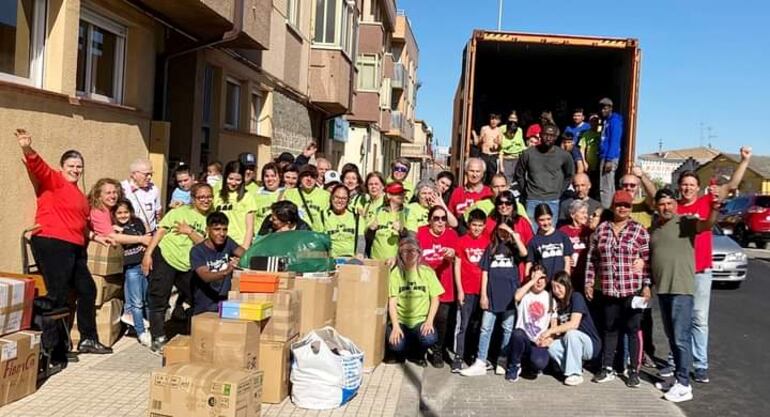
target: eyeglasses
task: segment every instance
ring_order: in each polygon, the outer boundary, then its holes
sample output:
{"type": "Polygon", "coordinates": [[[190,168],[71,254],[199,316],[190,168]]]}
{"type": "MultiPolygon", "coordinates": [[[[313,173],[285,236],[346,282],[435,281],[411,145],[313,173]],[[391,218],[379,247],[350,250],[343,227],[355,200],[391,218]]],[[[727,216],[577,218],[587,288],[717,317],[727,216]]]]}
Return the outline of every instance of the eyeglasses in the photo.
{"type": "Polygon", "coordinates": [[[639,185],[635,183],[623,183],[620,185],[624,188],[635,188],[639,185]]]}
{"type": "Polygon", "coordinates": [[[398,165],[394,167],[393,171],[396,172],[400,172],[404,173],[408,172],[408,168],[400,165],[398,165]]]}
{"type": "Polygon", "coordinates": [[[333,196],[333,200],[336,201],[345,202],[343,201],[347,201],[350,199],[346,196],[333,196]]]}
{"type": "Polygon", "coordinates": [[[620,208],[624,208],[629,209],[631,208],[631,204],[627,203],[615,203],[614,206],[620,208]]]}
{"type": "Polygon", "coordinates": [[[195,196],[195,199],[201,201],[212,200],[213,198],[213,196],[211,195],[203,195],[199,196],[195,196]]]}
{"type": "Polygon", "coordinates": [[[442,221],[442,222],[446,222],[448,218],[447,216],[433,216],[431,219],[431,221],[437,222],[442,221]]]}
{"type": "Polygon", "coordinates": [[[138,173],[144,176],[151,176],[153,175],[153,171],[135,171],[138,173]]]}
{"type": "Polygon", "coordinates": [[[513,206],[513,202],[506,200],[502,200],[496,203],[498,204],[496,205],[501,206],[513,206]]]}

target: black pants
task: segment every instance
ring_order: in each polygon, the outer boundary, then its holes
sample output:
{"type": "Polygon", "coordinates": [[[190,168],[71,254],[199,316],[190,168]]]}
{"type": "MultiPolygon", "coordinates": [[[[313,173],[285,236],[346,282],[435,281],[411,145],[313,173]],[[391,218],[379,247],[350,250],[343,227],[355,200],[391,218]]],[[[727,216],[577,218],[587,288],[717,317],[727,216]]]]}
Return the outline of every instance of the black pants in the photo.
{"type": "MultiPolygon", "coordinates": [[[[75,290],[77,305],[77,325],[82,339],[98,340],[95,317],[95,309],[96,287],[87,266],[87,251],[85,247],[58,239],[34,236],[31,240],[31,244],[33,255],[44,280],[47,291],[47,297],[52,300],[56,308],[67,307],[71,290],[75,290]]],[[[57,347],[57,351],[66,345],[67,340],[61,340],[57,347]]]]}
{"type": "Polygon", "coordinates": [[[443,355],[449,338],[449,341],[453,340],[453,332],[450,340],[447,332],[451,319],[451,314],[455,311],[454,302],[440,302],[434,321],[434,327],[437,333],[438,340],[432,349],[435,354],[437,352],[443,355]]]}
{"type": "Polygon", "coordinates": [[[459,314],[456,334],[455,351],[457,357],[463,358],[465,354],[465,347],[470,330],[470,324],[472,317],[476,314],[479,307],[480,298],[479,294],[465,294],[464,304],[458,308],[459,314]]]}
{"type": "Polygon", "coordinates": [[[162,252],[160,248],[156,248],[152,255],[153,263],[153,267],[149,277],[148,290],[148,302],[150,314],[150,328],[153,339],[165,336],[165,314],[173,286],[177,287],[181,297],[192,301],[191,290],[191,285],[192,271],[180,271],[171,266],[163,257],[162,252]]]}
{"type": "Polygon", "coordinates": [[[483,161],[484,161],[486,166],[486,170],[484,174],[483,182],[485,185],[489,185],[493,176],[497,173],[498,169],[499,154],[488,154],[482,153],[480,156],[483,161]]]}
{"type": "Polygon", "coordinates": [[[656,357],[655,356],[655,348],[653,340],[653,327],[652,308],[644,309],[641,323],[641,327],[643,335],[643,351],[652,358],[656,357]]]}
{"type": "MultiPolygon", "coordinates": [[[[629,354],[632,369],[639,371],[641,359],[641,351],[643,343],[640,329],[642,316],[642,310],[632,309],[631,304],[632,296],[619,298],[603,295],[602,300],[604,320],[604,326],[602,366],[608,368],[612,367],[615,357],[619,334],[623,334],[628,335],[629,345],[629,354]]],[[[623,355],[622,349],[619,349],[619,355],[623,355]]]]}

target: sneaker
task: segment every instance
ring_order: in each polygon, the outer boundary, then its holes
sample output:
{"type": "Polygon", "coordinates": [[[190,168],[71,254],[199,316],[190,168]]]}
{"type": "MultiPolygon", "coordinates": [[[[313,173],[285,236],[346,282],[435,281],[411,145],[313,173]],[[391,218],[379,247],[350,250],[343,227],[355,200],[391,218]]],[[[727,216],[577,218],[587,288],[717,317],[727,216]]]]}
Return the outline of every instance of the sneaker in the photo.
{"type": "Polygon", "coordinates": [[[511,383],[513,383],[517,382],[520,378],[520,376],[522,371],[520,366],[512,366],[507,369],[505,376],[505,380],[511,383]]]}
{"type": "Polygon", "coordinates": [[[461,357],[455,357],[451,364],[451,372],[454,373],[460,373],[463,368],[463,361],[461,357]]]}
{"type": "Polygon", "coordinates": [[[504,366],[500,364],[497,364],[495,367],[495,375],[504,375],[506,374],[506,370],[504,366]]]}
{"type": "Polygon", "coordinates": [[[137,338],[140,344],[146,347],[151,347],[152,343],[152,339],[150,334],[149,332],[145,332],[140,335],[137,338]]]}
{"type": "Polygon", "coordinates": [[[615,371],[610,368],[602,368],[598,374],[596,374],[592,380],[597,383],[603,383],[613,381],[615,378],[615,371]]]}
{"type": "Polygon", "coordinates": [[[152,351],[158,353],[162,353],[165,345],[167,342],[167,340],[165,336],[161,336],[153,340],[150,347],[152,351]]]}
{"type": "Polygon", "coordinates": [[[444,366],[443,356],[441,352],[439,351],[435,351],[431,353],[429,357],[431,366],[438,369],[439,368],[443,368],[444,366]]]}
{"type": "Polygon", "coordinates": [[[694,380],[699,383],[709,383],[710,381],[708,374],[708,370],[706,369],[695,369],[694,372],[694,380]]]}
{"type": "Polygon", "coordinates": [[[674,375],[674,371],[675,371],[674,367],[670,365],[665,365],[664,367],[660,368],[659,373],[660,377],[671,377],[674,375]]]}
{"type": "Polygon", "coordinates": [[[660,382],[656,382],[655,385],[656,388],[664,392],[665,392],[669,391],[674,384],[671,382],[662,381],[660,382]]]}
{"type": "Polygon", "coordinates": [[[576,386],[582,384],[584,381],[583,375],[575,374],[569,376],[565,378],[564,383],[564,385],[571,386],[576,386]]]}
{"type": "Polygon", "coordinates": [[[681,402],[688,401],[693,399],[692,388],[691,386],[686,386],[682,385],[677,382],[664,394],[664,398],[669,401],[676,403],[681,402]]]}
{"type": "Polygon", "coordinates": [[[482,376],[486,374],[487,370],[487,366],[486,362],[481,360],[477,359],[471,366],[467,368],[460,371],[460,374],[467,377],[476,376],[482,376]]]}
{"type": "Polygon", "coordinates": [[[655,368],[656,366],[655,362],[651,355],[645,353],[643,357],[643,361],[642,366],[646,367],[647,368],[655,368]]]}
{"type": "Polygon", "coordinates": [[[632,388],[638,388],[640,385],[640,380],[638,372],[632,370],[628,372],[628,375],[626,381],[626,386],[632,388]]]}
{"type": "Polygon", "coordinates": [[[122,315],[120,321],[132,327],[134,327],[134,323],[133,316],[127,312],[122,315]]]}

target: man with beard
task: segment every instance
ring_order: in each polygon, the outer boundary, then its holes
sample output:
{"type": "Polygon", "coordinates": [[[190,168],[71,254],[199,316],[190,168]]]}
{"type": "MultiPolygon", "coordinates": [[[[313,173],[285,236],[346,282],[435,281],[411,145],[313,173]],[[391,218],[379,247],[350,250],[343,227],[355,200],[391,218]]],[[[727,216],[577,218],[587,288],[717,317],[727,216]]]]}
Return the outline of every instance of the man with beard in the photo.
{"type": "Polygon", "coordinates": [[[559,213],[559,201],[560,197],[570,184],[575,171],[572,156],[561,148],[553,146],[560,132],[556,125],[545,125],[542,131],[540,144],[534,147],[529,148],[522,153],[515,171],[514,180],[520,184],[525,184],[524,189],[527,201],[526,206],[528,217],[533,220],[535,208],[540,204],[547,204],[551,209],[551,213],[559,213]]]}
{"type": "Polygon", "coordinates": [[[516,165],[522,152],[527,148],[523,135],[523,131],[518,125],[518,117],[515,110],[509,114],[507,124],[501,127],[502,137],[502,141],[499,164],[502,168],[502,172],[511,180],[512,180],[516,165]]]}
{"type": "Polygon", "coordinates": [[[721,204],[718,197],[712,198],[707,219],[703,220],[693,216],[678,215],[677,202],[671,189],[660,189],[655,196],[655,200],[658,218],[652,229],[650,242],[651,246],[651,270],[656,284],[662,321],[674,358],[676,382],[671,386],[661,386],[666,392],[664,398],[673,402],[687,401],[692,399],[692,390],[689,373],[692,360],[692,320],[696,282],[695,248],[697,235],[711,229],[716,220],[721,204]]]}

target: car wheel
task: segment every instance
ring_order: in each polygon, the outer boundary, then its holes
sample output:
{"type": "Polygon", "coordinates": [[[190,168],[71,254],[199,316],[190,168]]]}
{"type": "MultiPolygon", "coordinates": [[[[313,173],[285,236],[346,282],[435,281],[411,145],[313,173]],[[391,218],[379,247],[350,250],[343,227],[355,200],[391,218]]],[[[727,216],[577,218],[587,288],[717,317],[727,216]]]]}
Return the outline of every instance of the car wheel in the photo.
{"type": "Polygon", "coordinates": [[[757,241],[755,243],[758,249],[767,249],[768,243],[769,242],[763,241],[757,241]]]}
{"type": "Polygon", "coordinates": [[[743,225],[739,225],[735,227],[733,235],[733,239],[742,247],[748,247],[749,242],[747,241],[745,229],[743,225]]]}

